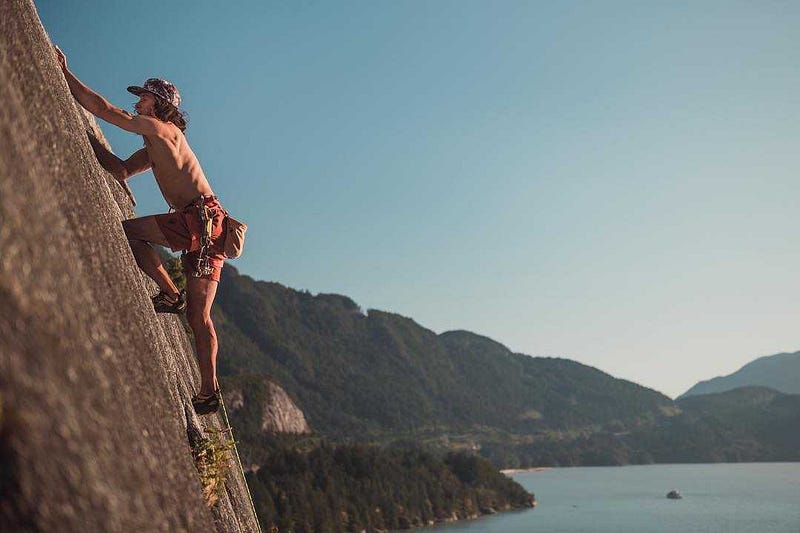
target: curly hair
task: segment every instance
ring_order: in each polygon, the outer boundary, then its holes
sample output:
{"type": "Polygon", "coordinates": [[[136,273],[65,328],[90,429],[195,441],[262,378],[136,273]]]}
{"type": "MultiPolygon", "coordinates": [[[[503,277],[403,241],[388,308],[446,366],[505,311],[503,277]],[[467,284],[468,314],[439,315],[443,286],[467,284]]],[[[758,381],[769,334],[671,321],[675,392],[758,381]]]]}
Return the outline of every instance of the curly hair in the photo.
{"type": "Polygon", "coordinates": [[[159,119],[166,122],[171,122],[177,126],[182,132],[185,132],[187,125],[188,119],[185,112],[180,110],[165,100],[160,97],[155,96],[154,115],[159,119]]]}

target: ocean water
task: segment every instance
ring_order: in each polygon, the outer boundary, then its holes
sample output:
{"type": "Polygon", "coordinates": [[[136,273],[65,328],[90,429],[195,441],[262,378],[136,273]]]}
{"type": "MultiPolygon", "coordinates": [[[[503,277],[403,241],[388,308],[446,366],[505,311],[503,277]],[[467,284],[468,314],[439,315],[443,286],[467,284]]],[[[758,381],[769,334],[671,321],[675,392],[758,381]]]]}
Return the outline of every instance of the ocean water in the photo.
{"type": "Polygon", "coordinates": [[[603,533],[800,533],[800,463],[749,463],[745,464],[697,464],[562,468],[538,472],[519,473],[511,476],[535,495],[539,503],[535,509],[505,513],[470,521],[427,528],[436,533],[521,533],[525,532],[568,533],[582,532],[603,533]],[[668,500],[665,495],[672,489],[678,489],[684,497],[680,500],[668,500]]]}

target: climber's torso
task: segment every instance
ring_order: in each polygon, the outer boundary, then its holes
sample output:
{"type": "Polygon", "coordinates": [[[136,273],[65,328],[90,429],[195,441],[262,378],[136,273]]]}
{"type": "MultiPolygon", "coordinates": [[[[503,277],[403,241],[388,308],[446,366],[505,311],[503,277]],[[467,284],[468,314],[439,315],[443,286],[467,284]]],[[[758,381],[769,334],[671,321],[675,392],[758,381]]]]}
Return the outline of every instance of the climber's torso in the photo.
{"type": "Polygon", "coordinates": [[[211,196],[213,192],[196,157],[180,129],[173,124],[160,122],[156,135],[143,135],[146,149],[152,165],[152,170],[161,191],[169,205],[177,209],[186,206],[201,195],[211,196]]]}

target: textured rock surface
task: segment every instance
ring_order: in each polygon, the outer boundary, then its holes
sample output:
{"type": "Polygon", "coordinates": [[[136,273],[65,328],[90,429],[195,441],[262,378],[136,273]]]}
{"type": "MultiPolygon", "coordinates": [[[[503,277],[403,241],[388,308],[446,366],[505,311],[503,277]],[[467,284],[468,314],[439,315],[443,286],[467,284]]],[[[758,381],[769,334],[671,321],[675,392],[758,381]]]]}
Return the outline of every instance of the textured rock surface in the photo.
{"type": "Polygon", "coordinates": [[[0,530],[91,531],[253,531],[258,529],[238,463],[232,456],[225,493],[214,510],[205,505],[186,434],[225,428],[218,417],[196,418],[189,401],[198,383],[197,367],[186,332],[177,316],[155,316],[149,298],[155,287],[137,270],[119,222],[133,215],[130,199],[122,188],[97,165],[84,131],[93,125],[76,106],[57,67],[51,46],[32,4],[26,0],[0,2],[0,155],[0,495],[0,530]]]}
{"type": "MultiPolygon", "coordinates": [[[[259,388],[264,388],[266,393],[259,410],[261,414],[261,431],[268,433],[290,433],[294,434],[311,433],[311,430],[302,411],[296,405],[282,387],[265,379],[259,388]]],[[[238,411],[244,407],[247,400],[241,386],[236,385],[234,381],[224,379],[222,383],[231,383],[226,389],[226,403],[231,415],[235,419],[238,411]]]]}
{"type": "Polygon", "coordinates": [[[273,433],[308,433],[311,431],[302,412],[292,401],[286,392],[279,386],[274,383],[270,382],[269,387],[270,398],[263,407],[264,413],[262,420],[262,430],[273,433]]]}

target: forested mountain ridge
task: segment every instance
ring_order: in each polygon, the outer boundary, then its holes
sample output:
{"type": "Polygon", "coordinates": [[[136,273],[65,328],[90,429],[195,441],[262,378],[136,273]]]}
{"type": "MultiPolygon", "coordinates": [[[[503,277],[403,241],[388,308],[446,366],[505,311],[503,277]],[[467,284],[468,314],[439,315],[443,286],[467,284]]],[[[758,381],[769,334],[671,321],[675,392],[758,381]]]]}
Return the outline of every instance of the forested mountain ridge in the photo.
{"type": "Polygon", "coordinates": [[[430,431],[465,431],[488,427],[504,431],[523,432],[613,424],[631,428],[655,419],[675,405],[668,397],[645,387],[615,378],[596,369],[565,359],[534,357],[514,353],[495,341],[466,331],[452,331],[438,335],[406,317],[373,309],[365,313],[348,297],[295,291],[276,283],[255,281],[226,265],[217,300],[217,328],[221,339],[219,363],[221,375],[266,374],[274,377],[295,399],[313,428],[334,439],[430,431]]]}
{"type": "Polygon", "coordinates": [[[263,527],[295,531],[324,531],[381,530],[414,527],[534,505],[534,498],[517,484],[496,471],[490,463],[469,451],[450,453],[440,447],[427,448],[419,438],[398,444],[385,436],[431,430],[438,425],[473,427],[468,415],[473,403],[480,413],[485,413],[461,388],[458,365],[451,361],[450,351],[460,343],[456,334],[448,348],[436,334],[403,317],[378,311],[365,314],[347,297],[328,294],[313,296],[275,283],[257,282],[226,265],[215,308],[215,322],[220,339],[219,367],[223,389],[240,401],[230,408],[231,422],[241,440],[240,453],[250,472],[248,479],[263,527]],[[322,435],[278,436],[264,430],[262,407],[271,395],[265,377],[278,382],[300,406],[311,427],[322,435]],[[448,397],[448,388],[456,392],[448,397]]]}
{"type": "Polygon", "coordinates": [[[350,444],[332,445],[324,442],[308,447],[290,438],[265,440],[265,460],[247,476],[265,532],[276,526],[280,531],[319,532],[384,531],[419,527],[513,509],[531,508],[536,504],[535,497],[514,481],[500,473],[486,460],[469,453],[451,452],[442,456],[417,447],[385,447],[350,444]]]}
{"type": "Polygon", "coordinates": [[[634,434],[632,439],[637,447],[647,450],[655,462],[730,462],[753,461],[800,461],[800,394],[786,394],[764,387],[742,387],[726,392],[685,397],[677,401],[682,411],[680,415],[664,421],[656,427],[634,434]]]}
{"type": "Polygon", "coordinates": [[[800,352],[784,353],[757,358],[730,375],[716,377],[696,384],[678,398],[683,398],[694,395],[722,392],[734,389],[739,387],[752,386],[768,387],[787,394],[800,394],[800,352]]]}
{"type": "Polygon", "coordinates": [[[485,443],[481,453],[489,457],[497,464],[512,466],[561,466],[666,463],[778,461],[800,461],[800,395],[788,395],[766,388],[748,387],[722,393],[696,396],[678,400],[674,416],[661,417],[654,422],[631,430],[608,428],[592,432],[584,431],[535,435],[528,439],[511,436],[485,443]]]}
{"type": "MultiPolygon", "coordinates": [[[[475,450],[502,467],[553,465],[597,465],[681,461],[794,460],[799,455],[791,447],[795,433],[783,427],[798,417],[797,397],[763,389],[744,389],[717,396],[690,397],[675,402],[660,393],[571,360],[516,354],[492,339],[466,331],[450,331],[438,335],[408,318],[378,310],[363,311],[347,296],[296,291],[277,283],[256,281],[226,265],[220,287],[215,319],[220,337],[220,373],[242,385],[259,381],[245,377],[266,375],[282,385],[303,410],[311,427],[333,441],[420,444],[442,451],[457,449],[475,450]]],[[[257,436],[242,430],[243,449],[258,463],[266,457],[257,436]]],[[[244,428],[253,425],[248,420],[233,420],[244,428]]]]}

